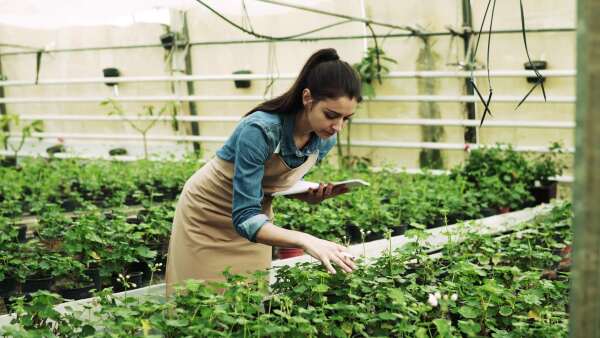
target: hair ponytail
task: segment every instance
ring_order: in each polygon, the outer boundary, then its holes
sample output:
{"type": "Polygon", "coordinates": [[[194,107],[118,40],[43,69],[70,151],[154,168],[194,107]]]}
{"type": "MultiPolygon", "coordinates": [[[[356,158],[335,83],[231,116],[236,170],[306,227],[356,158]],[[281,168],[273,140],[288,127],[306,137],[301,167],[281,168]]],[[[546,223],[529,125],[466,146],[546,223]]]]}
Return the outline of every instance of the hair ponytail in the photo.
{"type": "Polygon", "coordinates": [[[262,111],[274,113],[294,114],[303,109],[302,96],[302,92],[305,88],[309,89],[314,100],[317,102],[324,99],[335,99],[345,96],[351,98],[355,98],[358,102],[362,101],[361,90],[361,82],[358,74],[347,62],[340,60],[336,50],[332,48],[319,50],[311,55],[303,67],[294,83],[288,91],[276,98],[263,102],[246,114],[246,116],[258,111],[262,111]]]}

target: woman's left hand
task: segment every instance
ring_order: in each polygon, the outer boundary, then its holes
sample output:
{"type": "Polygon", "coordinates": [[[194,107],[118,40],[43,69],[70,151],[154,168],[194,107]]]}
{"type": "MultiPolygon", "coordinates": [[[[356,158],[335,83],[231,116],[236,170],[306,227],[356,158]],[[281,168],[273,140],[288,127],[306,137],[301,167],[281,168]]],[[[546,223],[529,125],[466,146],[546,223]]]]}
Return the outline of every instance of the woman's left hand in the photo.
{"type": "Polygon", "coordinates": [[[348,192],[348,188],[342,185],[334,187],[334,185],[330,183],[326,184],[320,183],[318,188],[312,189],[305,193],[292,195],[291,197],[296,198],[311,204],[317,204],[328,198],[331,198],[344,193],[348,192]]]}

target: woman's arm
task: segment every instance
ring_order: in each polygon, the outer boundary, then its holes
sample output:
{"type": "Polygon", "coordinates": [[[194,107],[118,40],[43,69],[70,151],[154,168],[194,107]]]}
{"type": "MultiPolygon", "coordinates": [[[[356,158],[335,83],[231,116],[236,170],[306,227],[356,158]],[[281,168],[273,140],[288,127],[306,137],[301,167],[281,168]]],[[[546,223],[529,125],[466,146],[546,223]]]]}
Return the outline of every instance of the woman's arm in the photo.
{"type": "Polygon", "coordinates": [[[345,272],[351,272],[357,267],[353,261],[353,255],[349,253],[347,248],[334,242],[326,241],[305,233],[281,228],[267,221],[258,231],[256,235],[256,242],[273,246],[286,247],[299,247],[304,249],[308,254],[322,262],[322,263],[330,273],[337,273],[331,263],[335,263],[338,266],[345,272]]]}

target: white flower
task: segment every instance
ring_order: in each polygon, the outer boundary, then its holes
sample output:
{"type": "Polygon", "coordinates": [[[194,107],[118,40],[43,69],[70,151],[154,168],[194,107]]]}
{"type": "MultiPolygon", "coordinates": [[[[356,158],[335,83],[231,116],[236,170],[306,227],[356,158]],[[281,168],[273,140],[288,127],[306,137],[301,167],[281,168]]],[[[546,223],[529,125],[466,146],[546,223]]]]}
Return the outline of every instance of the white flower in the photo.
{"type": "Polygon", "coordinates": [[[438,303],[437,296],[436,298],[435,294],[429,294],[428,300],[427,302],[433,307],[437,307],[438,303]]]}
{"type": "Polygon", "coordinates": [[[435,297],[439,300],[441,297],[441,293],[438,291],[437,290],[434,294],[435,297]]]}
{"type": "Polygon", "coordinates": [[[447,301],[448,299],[448,295],[446,294],[444,294],[442,298],[443,298],[443,300],[447,301]]]}
{"type": "Polygon", "coordinates": [[[535,180],[534,185],[534,187],[541,187],[541,182],[539,180],[535,180]]]}
{"type": "Polygon", "coordinates": [[[450,299],[453,301],[457,301],[458,297],[459,296],[455,293],[451,295],[450,299]]]}

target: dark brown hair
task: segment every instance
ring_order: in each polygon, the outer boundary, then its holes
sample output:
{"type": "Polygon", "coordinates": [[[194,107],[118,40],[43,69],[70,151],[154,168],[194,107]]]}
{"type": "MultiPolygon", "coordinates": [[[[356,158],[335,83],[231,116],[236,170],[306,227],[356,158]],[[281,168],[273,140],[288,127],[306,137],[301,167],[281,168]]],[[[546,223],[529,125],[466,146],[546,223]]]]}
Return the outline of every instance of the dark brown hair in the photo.
{"type": "Polygon", "coordinates": [[[336,50],[331,48],[319,50],[309,57],[291,88],[279,97],[263,102],[246,114],[247,116],[257,111],[263,111],[273,113],[295,114],[303,109],[302,97],[302,93],[305,88],[308,88],[315,103],[324,99],[336,99],[342,97],[354,98],[358,102],[362,102],[361,89],[361,83],[359,75],[347,62],[340,60],[336,50]]]}

